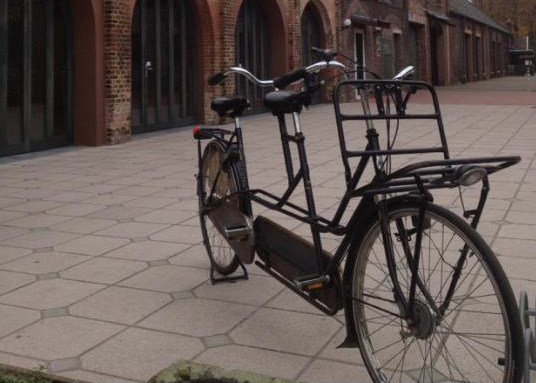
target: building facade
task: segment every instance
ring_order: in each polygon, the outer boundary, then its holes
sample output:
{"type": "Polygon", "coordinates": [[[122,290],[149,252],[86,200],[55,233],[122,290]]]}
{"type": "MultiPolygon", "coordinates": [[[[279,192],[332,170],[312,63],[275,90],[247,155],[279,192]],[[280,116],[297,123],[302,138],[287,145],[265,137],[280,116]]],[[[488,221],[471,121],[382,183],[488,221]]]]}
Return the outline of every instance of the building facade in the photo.
{"type": "Polygon", "coordinates": [[[336,46],[338,0],[2,0],[0,4],[0,156],[26,152],[70,144],[96,145],[121,143],[129,139],[132,134],[201,122],[213,122],[215,117],[208,107],[210,98],[223,92],[234,92],[235,86],[246,94],[258,107],[262,95],[244,83],[227,82],[224,89],[205,85],[210,74],[240,63],[260,77],[274,77],[312,60],[308,47],[315,45],[336,46]]]}
{"type": "MultiPolygon", "coordinates": [[[[91,145],[114,144],[128,141],[132,134],[198,123],[218,122],[209,107],[211,97],[223,94],[233,94],[237,90],[251,99],[255,107],[261,107],[263,93],[244,82],[230,79],[223,87],[211,87],[206,84],[209,75],[239,63],[261,78],[271,78],[314,61],[310,47],[335,47],[386,78],[410,63],[418,68],[418,78],[440,84],[489,78],[504,73],[507,32],[472,14],[452,8],[447,0],[1,0],[0,5],[0,157],[72,144],[91,145]],[[464,53],[478,52],[472,58],[460,52],[460,45],[465,41],[464,53]],[[343,22],[351,19],[350,27],[343,22]]],[[[325,90],[316,101],[326,100],[329,94],[325,90]]]]}

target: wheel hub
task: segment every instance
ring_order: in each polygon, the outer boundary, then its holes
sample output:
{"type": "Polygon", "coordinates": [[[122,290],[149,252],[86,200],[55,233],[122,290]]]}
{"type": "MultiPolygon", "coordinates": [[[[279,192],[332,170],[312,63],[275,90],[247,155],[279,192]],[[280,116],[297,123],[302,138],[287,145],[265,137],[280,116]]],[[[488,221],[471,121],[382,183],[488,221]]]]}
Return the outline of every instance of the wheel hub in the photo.
{"type": "Polygon", "coordinates": [[[435,328],[436,322],[436,315],[430,307],[425,303],[417,299],[414,304],[413,313],[412,311],[413,322],[410,327],[414,336],[419,339],[428,339],[433,333],[435,328]]]}

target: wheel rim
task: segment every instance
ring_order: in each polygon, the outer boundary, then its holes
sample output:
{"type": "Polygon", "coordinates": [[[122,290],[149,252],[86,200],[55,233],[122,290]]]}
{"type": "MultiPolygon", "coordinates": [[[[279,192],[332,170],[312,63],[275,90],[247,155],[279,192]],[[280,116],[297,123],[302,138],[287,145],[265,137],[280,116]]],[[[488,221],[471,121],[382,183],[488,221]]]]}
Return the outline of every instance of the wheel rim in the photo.
{"type": "MultiPolygon", "coordinates": [[[[222,153],[213,146],[205,159],[201,175],[202,194],[200,198],[201,211],[205,207],[230,194],[234,193],[237,189],[231,172],[221,172],[219,177],[217,176],[218,172],[221,167],[221,161],[222,153]],[[215,182],[217,181],[212,201],[208,201],[209,194],[215,182]]],[[[209,255],[219,272],[225,272],[235,267],[236,257],[235,252],[227,242],[223,236],[214,225],[206,213],[201,213],[201,223],[203,227],[205,244],[209,255]]],[[[229,203],[237,207],[239,206],[238,197],[229,200],[229,203]]]]}
{"type": "MultiPolygon", "coordinates": [[[[464,244],[469,244],[470,251],[452,301],[442,320],[432,324],[433,316],[426,313],[431,307],[418,287],[416,297],[421,314],[415,317],[424,321],[418,326],[394,315],[400,312],[393,300],[392,283],[388,274],[379,226],[374,226],[369,232],[362,246],[363,251],[355,265],[352,295],[367,304],[356,304],[353,308],[362,355],[369,370],[376,382],[507,382],[512,372],[510,338],[506,309],[495,280],[476,248],[461,231],[445,218],[428,211],[426,217],[431,219],[431,224],[423,234],[419,274],[438,305],[443,302],[451,280],[453,267],[464,244]],[[498,364],[499,357],[508,362],[504,367],[498,364]]],[[[410,275],[400,242],[396,241],[396,219],[401,218],[406,229],[415,227],[411,218],[418,215],[417,209],[398,210],[390,219],[390,227],[399,279],[404,295],[408,296],[410,275]]],[[[415,235],[410,243],[414,252],[415,235]]]]}

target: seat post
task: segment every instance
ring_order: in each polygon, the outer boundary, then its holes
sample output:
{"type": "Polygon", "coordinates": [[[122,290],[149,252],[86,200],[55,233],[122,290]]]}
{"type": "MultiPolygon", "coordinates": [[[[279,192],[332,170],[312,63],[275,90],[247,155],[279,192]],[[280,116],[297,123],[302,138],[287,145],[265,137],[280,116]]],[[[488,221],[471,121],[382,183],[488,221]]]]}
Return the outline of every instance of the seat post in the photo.
{"type": "Polygon", "coordinates": [[[295,132],[296,134],[300,134],[302,133],[300,117],[299,118],[299,113],[295,112],[291,114],[293,115],[292,116],[295,132]]]}
{"type": "Polygon", "coordinates": [[[238,116],[234,116],[234,122],[235,128],[236,130],[240,130],[241,129],[240,122],[240,117],[238,116]]]}

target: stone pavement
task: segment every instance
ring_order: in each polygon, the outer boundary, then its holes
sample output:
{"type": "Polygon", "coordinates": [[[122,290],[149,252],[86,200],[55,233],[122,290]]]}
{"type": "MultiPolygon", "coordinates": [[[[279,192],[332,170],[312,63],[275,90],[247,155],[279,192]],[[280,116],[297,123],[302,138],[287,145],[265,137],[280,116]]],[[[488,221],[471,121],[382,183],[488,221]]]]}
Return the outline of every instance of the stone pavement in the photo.
{"type": "Polygon", "coordinates": [[[536,106],[536,77],[519,76],[503,77],[489,80],[438,88],[439,99],[441,103],[465,105],[521,105],[536,106]]]}
{"type": "MultiPolygon", "coordinates": [[[[142,382],[180,358],[308,382],[365,382],[370,381],[357,350],[336,350],[344,335],[342,316],[331,318],[319,313],[253,266],[251,281],[215,286],[208,284],[208,260],[202,247],[194,193],[195,145],[188,130],[177,130],[137,137],[125,145],[90,148],[72,148],[0,160],[0,363],[29,368],[45,365],[52,372],[97,383],[142,382]]],[[[536,295],[536,118],[536,109],[530,106],[443,105],[443,113],[452,154],[459,156],[521,154],[524,160],[518,166],[493,176],[491,196],[480,230],[499,255],[516,291],[528,290],[532,300],[536,295]]],[[[344,185],[331,106],[319,106],[304,114],[303,121],[320,211],[330,216],[344,185]]],[[[269,115],[243,119],[252,186],[281,191],[285,181],[277,127],[269,115]]],[[[401,124],[398,145],[438,143],[435,127],[423,121],[401,124]]],[[[460,210],[456,190],[438,194],[441,202],[460,210]]],[[[351,142],[361,149],[364,130],[356,130],[351,142]]],[[[328,238],[328,247],[333,248],[337,242],[328,238]]]]}

